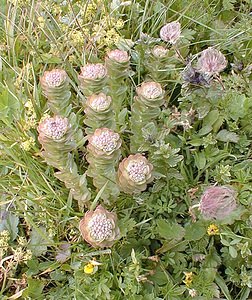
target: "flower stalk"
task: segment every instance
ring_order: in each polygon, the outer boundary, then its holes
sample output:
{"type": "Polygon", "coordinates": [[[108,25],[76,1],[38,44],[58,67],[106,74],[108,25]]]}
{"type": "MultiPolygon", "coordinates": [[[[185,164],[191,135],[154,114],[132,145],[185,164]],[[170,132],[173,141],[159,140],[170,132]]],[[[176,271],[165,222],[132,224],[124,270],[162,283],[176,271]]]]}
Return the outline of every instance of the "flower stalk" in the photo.
{"type": "Polygon", "coordinates": [[[38,139],[42,146],[43,147],[42,156],[48,164],[59,170],[59,171],[55,173],[55,177],[56,177],[65,183],[66,187],[70,189],[70,192],[74,199],[79,201],[78,203],[81,210],[90,198],[90,193],[87,187],[85,175],[79,175],[77,166],[74,160],[72,152],[84,144],[84,139],[82,131],[77,126],[76,116],[73,112],[68,118],[59,116],[52,117],[48,117],[40,122],[38,129],[39,134],[38,139]]]}
{"type": "Polygon", "coordinates": [[[155,122],[155,120],[159,115],[161,111],[160,107],[164,102],[164,91],[159,83],[155,82],[143,82],[140,87],[138,87],[136,91],[137,95],[134,99],[135,100],[131,108],[131,131],[133,134],[131,138],[131,145],[130,143],[131,152],[138,152],[145,139],[142,130],[147,124],[151,122],[155,122]]]}
{"type": "Polygon", "coordinates": [[[85,104],[85,109],[84,111],[86,115],[84,122],[88,127],[87,129],[86,127],[86,133],[89,134],[93,133],[97,128],[100,128],[105,127],[114,130],[116,126],[115,121],[114,113],[112,107],[112,101],[111,97],[104,94],[105,93],[100,93],[98,94],[94,94],[88,97],[87,100],[85,104]]]}
{"type": "Polygon", "coordinates": [[[130,58],[127,52],[117,49],[111,51],[107,53],[105,60],[105,65],[107,69],[108,73],[108,79],[109,93],[112,98],[113,102],[113,106],[115,111],[116,117],[117,119],[122,107],[127,94],[127,79],[129,75],[129,62],[130,58]]]}
{"type": "Polygon", "coordinates": [[[67,74],[64,70],[60,69],[54,69],[50,71],[45,71],[43,75],[40,79],[41,88],[44,94],[48,101],[47,102],[50,109],[55,115],[59,115],[67,117],[70,113],[72,107],[70,103],[71,92],[70,91],[69,78],[67,74]]]}
{"type": "Polygon", "coordinates": [[[122,142],[118,133],[116,133],[110,129],[106,128],[97,128],[93,134],[88,137],[87,154],[86,158],[89,163],[89,166],[87,171],[87,175],[93,178],[93,182],[94,186],[100,189],[106,184],[106,188],[102,194],[101,197],[103,200],[109,203],[112,199],[117,197],[119,193],[119,190],[116,184],[116,173],[115,168],[119,160],[121,154],[120,149],[122,142]]]}

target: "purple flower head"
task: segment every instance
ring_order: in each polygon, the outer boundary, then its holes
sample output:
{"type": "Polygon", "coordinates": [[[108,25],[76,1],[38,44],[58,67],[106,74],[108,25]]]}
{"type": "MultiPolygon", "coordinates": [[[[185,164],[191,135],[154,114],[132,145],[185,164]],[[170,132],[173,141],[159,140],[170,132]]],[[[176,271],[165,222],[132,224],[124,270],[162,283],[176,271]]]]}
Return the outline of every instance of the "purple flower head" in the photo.
{"type": "Polygon", "coordinates": [[[202,51],[200,58],[198,60],[197,67],[199,71],[200,72],[205,73],[211,75],[218,73],[222,71],[226,68],[227,64],[227,61],[225,57],[221,52],[214,48],[210,47],[202,51]]]}
{"type": "Polygon", "coordinates": [[[175,21],[173,22],[171,22],[163,26],[160,31],[160,36],[163,41],[168,42],[172,44],[175,44],[180,37],[181,33],[181,26],[179,22],[175,21]]]}
{"type": "Polygon", "coordinates": [[[223,219],[229,215],[236,207],[236,192],[232,189],[228,187],[224,186],[214,186],[212,187],[208,187],[204,192],[201,198],[199,205],[199,209],[202,215],[205,219],[223,219]]]}

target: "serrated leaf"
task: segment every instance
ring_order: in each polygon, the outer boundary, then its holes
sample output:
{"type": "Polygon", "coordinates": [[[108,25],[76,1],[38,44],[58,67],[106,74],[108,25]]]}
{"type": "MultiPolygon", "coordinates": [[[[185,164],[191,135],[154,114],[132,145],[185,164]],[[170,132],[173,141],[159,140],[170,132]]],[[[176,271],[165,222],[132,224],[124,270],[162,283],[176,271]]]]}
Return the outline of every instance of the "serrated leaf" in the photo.
{"type": "Polygon", "coordinates": [[[229,130],[224,129],[220,131],[219,132],[216,136],[216,139],[223,142],[230,142],[237,143],[239,141],[239,137],[236,133],[228,131],[229,130]]]}
{"type": "Polygon", "coordinates": [[[28,286],[25,290],[22,295],[24,298],[26,297],[30,299],[44,299],[44,297],[42,294],[42,293],[44,286],[43,282],[40,280],[29,278],[27,280],[28,286]]]}
{"type": "Polygon", "coordinates": [[[165,220],[161,219],[157,220],[157,231],[161,237],[162,237],[169,240],[169,239],[173,239],[180,240],[184,237],[185,231],[183,227],[177,223],[170,223],[165,220]]]}
{"type": "Polygon", "coordinates": [[[30,249],[35,256],[39,256],[43,254],[47,251],[47,245],[51,242],[47,237],[48,235],[45,228],[41,226],[42,227],[36,228],[34,227],[31,232],[30,239],[30,241],[27,248],[30,249]]]}

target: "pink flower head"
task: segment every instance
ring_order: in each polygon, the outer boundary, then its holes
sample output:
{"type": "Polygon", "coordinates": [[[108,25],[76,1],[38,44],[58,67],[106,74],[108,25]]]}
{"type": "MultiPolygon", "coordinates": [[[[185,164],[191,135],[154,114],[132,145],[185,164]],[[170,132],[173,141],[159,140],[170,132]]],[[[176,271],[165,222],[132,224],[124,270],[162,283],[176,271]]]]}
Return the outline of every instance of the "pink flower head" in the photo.
{"type": "Polygon", "coordinates": [[[222,71],[226,68],[227,64],[227,61],[225,57],[221,52],[214,48],[210,47],[202,51],[200,58],[198,59],[197,68],[200,72],[205,73],[211,75],[218,73],[222,71]]]}
{"type": "Polygon", "coordinates": [[[39,140],[43,141],[43,137],[48,137],[54,140],[58,140],[62,138],[65,134],[68,128],[68,119],[60,116],[56,116],[54,117],[49,117],[45,119],[40,122],[38,128],[39,136],[39,140]]]}
{"type": "Polygon", "coordinates": [[[224,186],[214,186],[212,187],[208,187],[204,192],[201,198],[199,206],[199,209],[204,218],[209,219],[222,219],[229,215],[236,207],[236,192],[232,189],[228,187],[224,186]]]}
{"type": "Polygon", "coordinates": [[[97,112],[102,112],[107,110],[111,105],[112,101],[111,97],[104,94],[105,93],[100,93],[98,94],[94,94],[88,97],[86,102],[87,106],[91,108],[93,110],[97,112]]]}
{"type": "Polygon", "coordinates": [[[67,73],[64,71],[66,70],[58,69],[54,69],[50,71],[45,71],[43,75],[40,79],[42,86],[43,87],[56,88],[62,85],[68,78],[67,73]]]}
{"type": "Polygon", "coordinates": [[[111,247],[120,236],[120,232],[119,228],[117,224],[117,217],[115,213],[108,211],[100,205],[93,211],[86,212],[82,220],[80,221],[79,228],[84,240],[90,244],[94,247],[101,247],[99,248],[107,247],[111,247]]]}
{"type": "Polygon", "coordinates": [[[156,82],[143,82],[140,87],[137,87],[136,91],[138,95],[148,99],[155,99],[160,97],[163,96],[164,92],[160,84],[156,82]]]}
{"type": "Polygon", "coordinates": [[[180,37],[181,33],[181,26],[179,22],[175,21],[170,23],[169,23],[163,26],[160,31],[160,36],[163,41],[168,42],[172,44],[175,44],[180,37]]]}
{"type": "Polygon", "coordinates": [[[81,72],[79,76],[82,79],[95,80],[104,78],[107,74],[107,70],[103,64],[99,63],[95,64],[86,64],[85,66],[81,67],[81,72]]]}
{"type": "Polygon", "coordinates": [[[158,45],[156,45],[152,50],[152,54],[157,58],[162,58],[166,56],[168,52],[168,48],[167,50],[165,47],[158,45]]]}
{"type": "Polygon", "coordinates": [[[122,50],[116,49],[115,50],[111,50],[111,51],[107,53],[107,57],[110,59],[115,61],[119,63],[123,63],[128,62],[130,57],[129,56],[127,52],[122,50]]]}
{"type": "Polygon", "coordinates": [[[122,142],[118,133],[116,133],[112,130],[107,128],[97,128],[93,134],[89,136],[88,140],[89,142],[87,148],[89,152],[95,155],[102,156],[104,157],[109,156],[113,153],[120,148],[122,142]]]}

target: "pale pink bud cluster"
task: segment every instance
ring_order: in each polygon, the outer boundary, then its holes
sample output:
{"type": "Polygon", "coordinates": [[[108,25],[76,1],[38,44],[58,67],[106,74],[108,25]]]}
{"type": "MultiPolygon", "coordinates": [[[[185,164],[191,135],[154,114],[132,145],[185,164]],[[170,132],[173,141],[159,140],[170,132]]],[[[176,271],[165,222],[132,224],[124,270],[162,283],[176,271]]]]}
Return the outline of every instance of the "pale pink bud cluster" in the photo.
{"type": "Polygon", "coordinates": [[[121,147],[121,140],[119,134],[114,132],[114,131],[107,128],[97,128],[93,134],[89,136],[88,140],[89,142],[87,148],[91,153],[95,155],[102,156],[110,155],[121,147]]]}
{"type": "Polygon", "coordinates": [[[99,63],[95,64],[91,64],[89,63],[82,67],[81,68],[81,72],[79,76],[80,80],[81,79],[95,80],[104,78],[107,74],[107,70],[103,64],[99,63]]]}
{"type": "Polygon", "coordinates": [[[224,186],[214,186],[212,187],[208,187],[204,192],[201,198],[199,205],[199,209],[203,217],[207,219],[222,219],[228,216],[236,207],[236,192],[231,188],[224,186]]]}
{"type": "Polygon", "coordinates": [[[134,154],[136,155],[131,155],[123,160],[119,165],[118,174],[118,179],[121,190],[125,192],[130,194],[134,193],[138,193],[145,190],[147,188],[147,184],[151,182],[153,179],[152,171],[153,167],[143,155],[139,154],[134,154]]]}
{"type": "Polygon", "coordinates": [[[162,58],[166,56],[168,52],[168,48],[167,50],[165,47],[158,45],[156,45],[152,50],[152,54],[157,58],[162,58]]]}
{"type": "Polygon", "coordinates": [[[40,79],[42,86],[47,86],[50,88],[58,87],[62,85],[68,78],[67,74],[64,70],[60,69],[54,69],[50,71],[45,71],[43,75],[40,79]]]}
{"type": "Polygon", "coordinates": [[[68,119],[63,117],[57,116],[53,117],[51,117],[47,118],[40,122],[38,127],[39,135],[39,139],[43,137],[44,136],[48,137],[54,140],[58,140],[62,138],[65,134],[68,128],[68,119]]]}
{"type": "Polygon", "coordinates": [[[87,98],[87,103],[86,101],[87,106],[91,108],[93,110],[97,112],[102,112],[107,110],[111,105],[112,101],[111,97],[104,94],[104,93],[100,93],[98,94],[94,94],[87,98]]]}
{"type": "Polygon", "coordinates": [[[163,41],[168,42],[172,44],[174,44],[177,42],[181,35],[181,26],[179,22],[175,21],[170,23],[169,23],[163,26],[160,31],[160,36],[163,41]]]}
{"type": "Polygon", "coordinates": [[[94,247],[101,247],[99,248],[107,247],[111,247],[120,236],[120,232],[119,228],[117,224],[117,217],[115,213],[110,212],[105,209],[100,205],[93,211],[89,211],[85,214],[84,218],[80,221],[79,228],[84,239],[87,242],[94,247]]]}
{"type": "Polygon", "coordinates": [[[115,61],[119,63],[124,63],[128,62],[130,58],[127,52],[122,50],[116,49],[114,50],[113,50],[107,53],[107,57],[110,59],[115,61]]]}
{"type": "Polygon", "coordinates": [[[156,82],[143,82],[140,87],[137,87],[136,91],[138,95],[148,99],[155,99],[163,96],[164,92],[160,84],[156,82]]]}
{"type": "Polygon", "coordinates": [[[200,72],[205,73],[211,75],[218,73],[222,71],[226,68],[227,64],[227,61],[225,57],[221,52],[214,48],[210,47],[202,51],[200,58],[198,59],[197,68],[200,72]]]}

